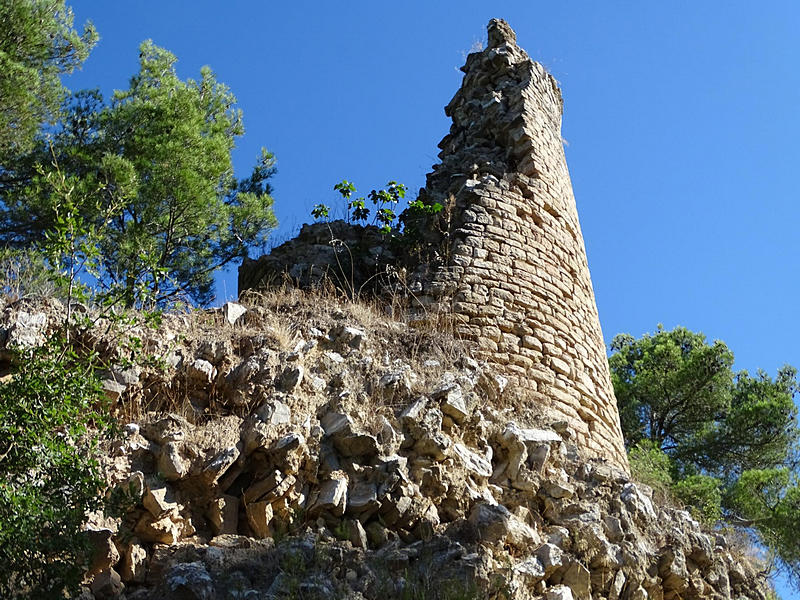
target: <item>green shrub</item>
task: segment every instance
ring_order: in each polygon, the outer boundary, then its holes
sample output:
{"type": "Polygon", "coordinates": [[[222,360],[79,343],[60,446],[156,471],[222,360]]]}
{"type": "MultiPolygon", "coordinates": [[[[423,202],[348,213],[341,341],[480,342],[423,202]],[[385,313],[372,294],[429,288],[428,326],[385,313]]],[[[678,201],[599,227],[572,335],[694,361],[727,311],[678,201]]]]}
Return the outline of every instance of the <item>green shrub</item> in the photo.
{"type": "MultiPolygon", "coordinates": [[[[368,199],[375,206],[372,224],[380,227],[381,233],[390,234],[394,226],[396,217],[395,207],[405,196],[407,189],[406,185],[393,181],[389,181],[385,189],[371,191],[368,195],[368,199]]],[[[367,208],[365,197],[360,197],[355,199],[351,198],[356,191],[355,186],[346,179],[334,186],[334,190],[340,193],[346,209],[346,222],[351,223],[363,222],[366,226],[371,214],[371,209],[367,208]]],[[[311,213],[315,219],[328,219],[330,212],[330,207],[324,204],[316,204],[311,213]]]]}
{"type": "Polygon", "coordinates": [[[773,377],[760,370],[752,375],[744,371],[733,373],[734,354],[719,340],[709,343],[703,335],[679,326],[668,332],[660,324],[654,334],[647,334],[638,340],[627,334],[616,335],[611,344],[610,368],[626,447],[631,448],[631,468],[635,476],[646,483],[653,481],[667,487],[668,494],[684,503],[698,519],[714,525],[718,520],[756,535],[777,568],[787,573],[795,585],[800,587],[800,468],[800,425],[795,397],[800,390],[795,368],[785,364],[773,377]],[[666,471],[664,459],[665,454],[672,466],[666,471]],[[641,440],[650,440],[650,446],[642,447],[641,440]]]}
{"type": "Polygon", "coordinates": [[[722,504],[721,481],[717,478],[705,475],[691,475],[678,482],[673,486],[673,491],[676,497],[689,507],[690,511],[695,518],[708,525],[712,525],[722,517],[721,502],[722,504]]]}
{"type": "Polygon", "coordinates": [[[628,457],[632,475],[636,480],[651,487],[656,491],[665,492],[671,487],[673,482],[671,472],[673,466],[671,460],[654,441],[643,439],[630,449],[628,457]]]}
{"type": "MultiPolygon", "coordinates": [[[[344,180],[333,187],[340,195],[345,208],[345,220],[349,223],[371,224],[379,227],[381,232],[385,234],[393,233],[402,236],[419,236],[415,229],[423,218],[439,214],[443,209],[443,205],[439,203],[426,204],[418,199],[409,202],[407,207],[398,218],[396,210],[398,205],[406,196],[407,186],[395,181],[389,181],[384,189],[370,191],[366,198],[360,197],[353,199],[356,188],[352,182],[344,180]],[[367,198],[374,206],[374,213],[367,206],[367,198]]],[[[316,204],[310,214],[317,220],[328,221],[331,211],[331,206],[324,204],[316,204]]]]}
{"type": "Polygon", "coordinates": [[[104,398],[100,385],[86,361],[80,359],[62,342],[55,341],[41,348],[19,353],[14,374],[0,385],[0,598],[56,598],[76,591],[89,559],[88,540],[82,529],[87,513],[102,506],[104,485],[96,458],[97,439],[88,428],[104,428],[108,420],[102,413],[104,398]]]}

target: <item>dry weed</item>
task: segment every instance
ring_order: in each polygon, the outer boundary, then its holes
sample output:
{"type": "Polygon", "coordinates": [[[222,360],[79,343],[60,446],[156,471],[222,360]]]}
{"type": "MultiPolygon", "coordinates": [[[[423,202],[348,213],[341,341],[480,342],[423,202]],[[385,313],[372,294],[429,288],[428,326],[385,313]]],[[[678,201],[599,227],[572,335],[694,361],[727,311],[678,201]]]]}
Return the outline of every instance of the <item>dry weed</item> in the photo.
{"type": "Polygon", "coordinates": [[[448,314],[430,313],[410,324],[398,308],[405,300],[401,298],[348,298],[330,284],[306,291],[287,284],[245,293],[240,301],[249,310],[232,326],[219,309],[164,314],[161,327],[108,326],[86,331],[87,343],[105,357],[106,369],[134,362],[139,372],[139,383],[130,387],[113,408],[118,419],[125,422],[141,422],[154,413],[174,413],[194,424],[201,424],[234,412],[243,415],[253,407],[247,404],[233,408],[227,405],[228,384],[225,377],[244,360],[255,353],[268,357],[276,376],[299,343],[319,338],[323,352],[327,342],[311,329],[317,329],[323,335],[338,326],[347,325],[367,332],[367,342],[358,352],[350,354],[340,382],[335,382],[336,375],[320,373],[329,383],[324,391],[304,389],[296,400],[318,406],[336,403],[341,392],[349,390],[353,396],[341,403],[366,419],[364,425],[377,435],[394,412],[406,406],[415,396],[429,392],[462,357],[469,355],[468,345],[459,338],[456,321],[448,314]],[[378,383],[387,372],[399,369],[409,372],[409,383],[400,394],[383,394],[378,383]],[[208,384],[189,379],[187,368],[204,356],[217,370],[208,384]],[[128,338],[141,340],[141,349],[126,348],[122,341],[128,338]]]}

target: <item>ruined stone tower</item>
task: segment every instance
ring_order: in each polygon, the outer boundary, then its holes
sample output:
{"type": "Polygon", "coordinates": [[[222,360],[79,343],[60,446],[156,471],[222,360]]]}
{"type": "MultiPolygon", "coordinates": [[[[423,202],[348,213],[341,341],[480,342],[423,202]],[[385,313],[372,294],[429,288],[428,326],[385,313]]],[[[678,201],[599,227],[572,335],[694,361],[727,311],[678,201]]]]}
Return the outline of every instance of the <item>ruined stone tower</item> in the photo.
{"type": "MultiPolygon", "coordinates": [[[[514,31],[502,20],[492,20],[488,26],[488,48],[468,56],[462,85],[445,110],[453,121],[450,132],[439,145],[441,162],[433,168],[419,197],[425,203],[439,202],[448,208],[423,227],[430,251],[420,263],[406,256],[406,264],[411,266],[413,302],[435,312],[452,314],[460,336],[473,343],[478,356],[495,364],[511,381],[517,407],[529,414],[568,422],[579,446],[587,455],[605,458],[627,470],[627,463],[616,405],[576,207],[561,138],[562,99],[556,80],[517,46],[514,31]]],[[[341,258],[327,243],[332,235],[348,245],[355,268],[346,267],[347,274],[356,273],[350,289],[358,289],[362,280],[380,281],[374,274],[386,265],[375,264],[374,256],[392,257],[379,246],[377,229],[336,223],[305,226],[298,237],[256,261],[245,261],[240,270],[239,291],[258,286],[284,271],[302,285],[312,285],[328,272],[335,280],[342,271],[341,258]]]]}
{"type": "Polygon", "coordinates": [[[429,273],[423,284],[424,300],[450,310],[459,318],[461,336],[475,342],[484,357],[496,363],[514,380],[524,402],[542,406],[567,419],[587,453],[607,458],[622,466],[627,465],[616,405],[576,207],[561,138],[562,99],[556,80],[517,46],[514,31],[502,20],[492,20],[488,27],[488,47],[467,57],[462,85],[446,109],[453,122],[449,133],[440,144],[440,162],[429,175],[422,197],[427,201],[450,202],[449,251],[443,265],[429,273]]]}

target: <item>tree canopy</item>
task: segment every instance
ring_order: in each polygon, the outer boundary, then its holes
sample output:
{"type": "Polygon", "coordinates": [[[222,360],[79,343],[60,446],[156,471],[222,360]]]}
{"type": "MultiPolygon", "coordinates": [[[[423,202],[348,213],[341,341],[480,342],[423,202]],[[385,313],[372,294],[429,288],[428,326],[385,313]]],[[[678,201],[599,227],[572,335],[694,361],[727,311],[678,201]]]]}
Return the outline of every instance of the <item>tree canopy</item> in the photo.
{"type": "Polygon", "coordinates": [[[71,72],[82,63],[97,40],[97,35],[91,23],[86,23],[81,34],[73,28],[73,13],[63,0],[4,0],[0,5],[0,165],[5,163],[4,157],[28,149],[41,124],[55,117],[65,91],[59,79],[62,74],[71,72]]]}
{"type": "Polygon", "coordinates": [[[733,353],[720,340],[709,344],[703,335],[680,327],[668,332],[660,326],[655,334],[638,339],[626,334],[616,336],[611,343],[610,368],[632,470],[650,484],[667,489],[709,522],[720,519],[755,532],[800,585],[800,541],[795,533],[800,530],[800,479],[798,475],[800,430],[794,397],[798,390],[795,367],[783,366],[774,379],[761,370],[754,375],[732,371],[733,353]]]}
{"type": "MultiPolygon", "coordinates": [[[[71,319],[73,300],[102,300],[97,313],[113,324],[145,326],[157,322],[158,312],[141,311],[131,316],[117,314],[116,304],[152,308],[180,297],[204,305],[212,300],[213,271],[246,253],[250,246],[263,244],[275,225],[269,180],[275,172],[274,157],[264,149],[249,178],[235,179],[230,155],[236,139],[243,134],[242,116],[232,93],[204,66],[198,79],[180,80],[175,71],[176,56],[148,41],[140,45],[139,72],[107,102],[98,91],[66,92],[58,78],[81,63],[98,36],[89,24],[80,35],[72,29],[72,13],[62,0],[10,0],[0,3],[0,246],[0,270],[21,256],[2,283],[3,291],[24,287],[39,275],[67,298],[63,332],[38,349],[21,352],[9,362],[13,376],[0,381],[0,597],[72,597],[77,593],[92,552],[84,526],[89,511],[114,504],[98,464],[97,436],[114,432],[97,374],[109,365],[97,363],[91,344],[77,344],[69,332],[76,323],[87,324],[90,318],[71,319]]],[[[134,362],[141,359],[138,337],[121,332],[119,343],[134,362]]]]}
{"type": "Polygon", "coordinates": [[[126,91],[117,91],[107,104],[98,91],[82,91],[71,96],[62,108],[62,119],[53,134],[40,136],[34,149],[8,165],[9,181],[1,190],[0,241],[21,246],[40,239],[57,224],[67,188],[84,224],[96,234],[101,268],[97,278],[99,285],[120,291],[127,306],[140,305],[146,297],[160,304],[181,295],[201,305],[213,300],[213,274],[216,269],[245,254],[250,246],[263,244],[275,225],[269,179],[275,172],[273,155],[264,150],[251,176],[239,182],[234,178],[231,157],[236,137],[243,135],[242,115],[230,90],[217,81],[212,71],[204,66],[198,80],[180,80],[175,71],[176,56],[146,40],[140,47],[140,68],[126,91]],[[54,171],[66,182],[62,190],[52,185],[54,171]]]}

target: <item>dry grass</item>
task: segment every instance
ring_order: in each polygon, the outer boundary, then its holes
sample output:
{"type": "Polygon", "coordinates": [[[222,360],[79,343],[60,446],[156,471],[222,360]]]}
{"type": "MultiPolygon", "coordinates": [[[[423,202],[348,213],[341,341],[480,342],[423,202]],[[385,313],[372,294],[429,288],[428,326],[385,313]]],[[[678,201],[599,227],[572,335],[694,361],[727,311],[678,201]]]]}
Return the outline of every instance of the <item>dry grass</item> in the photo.
{"type": "Polygon", "coordinates": [[[8,248],[1,248],[0,253],[0,291],[3,295],[6,303],[24,298],[41,297],[55,297],[57,290],[50,274],[47,270],[41,257],[30,251],[13,250],[8,248]]]}
{"type": "MultiPolygon", "coordinates": [[[[445,372],[455,370],[455,363],[469,353],[467,345],[458,338],[455,321],[447,315],[428,314],[410,325],[402,318],[405,314],[386,302],[373,298],[351,300],[330,286],[304,292],[288,285],[248,292],[240,301],[249,311],[234,325],[229,325],[219,309],[165,315],[163,327],[151,332],[135,332],[145,337],[146,359],[155,365],[178,352],[185,365],[218,349],[223,358],[212,362],[218,371],[217,379],[205,386],[199,386],[188,378],[185,369],[158,368],[152,365],[142,368],[141,382],[117,404],[119,419],[137,422],[168,412],[180,415],[193,423],[202,423],[235,412],[241,416],[253,408],[250,403],[233,409],[225,396],[232,391],[225,388],[227,375],[250,355],[269,356],[272,376],[277,376],[299,345],[313,339],[312,330],[316,329],[325,334],[336,326],[345,325],[366,331],[366,346],[348,356],[341,376],[330,373],[310,373],[322,377],[330,384],[324,392],[297,389],[295,400],[313,410],[314,406],[339,402],[345,408],[363,416],[365,428],[379,430],[388,417],[440,382],[445,372]],[[395,395],[379,393],[378,381],[386,373],[400,369],[412,374],[410,385],[395,395]],[[343,400],[337,397],[349,389],[349,394],[343,400]]],[[[317,369],[321,354],[306,361],[306,368],[317,369]]],[[[328,344],[323,340],[320,350],[324,351],[328,344]]]]}
{"type": "Polygon", "coordinates": [[[760,545],[758,539],[750,532],[745,529],[731,526],[726,526],[719,531],[726,539],[730,553],[736,558],[752,566],[757,569],[765,571],[770,571],[775,567],[771,563],[771,559],[767,554],[767,550],[760,545]]]}

